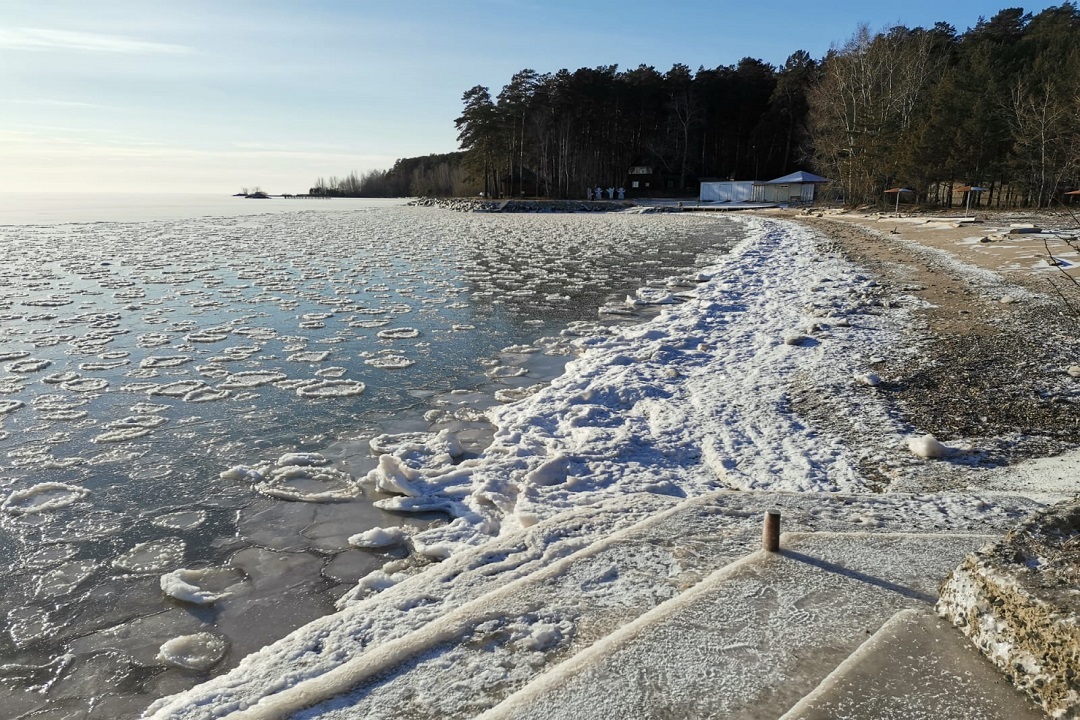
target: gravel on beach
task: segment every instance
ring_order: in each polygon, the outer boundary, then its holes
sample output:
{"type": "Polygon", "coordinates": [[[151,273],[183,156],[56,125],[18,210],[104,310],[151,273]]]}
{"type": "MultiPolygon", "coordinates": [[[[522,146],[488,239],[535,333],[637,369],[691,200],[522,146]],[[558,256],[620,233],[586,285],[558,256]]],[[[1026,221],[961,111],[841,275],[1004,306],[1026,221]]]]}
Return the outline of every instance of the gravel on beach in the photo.
{"type": "Polygon", "coordinates": [[[883,380],[875,389],[901,423],[910,427],[911,435],[932,434],[940,441],[970,448],[958,460],[881,473],[882,490],[903,475],[905,489],[915,482],[918,490],[942,490],[969,482],[965,469],[1011,464],[1021,460],[1057,454],[1080,445],[1080,376],[1080,350],[1080,320],[1040,277],[979,274],[973,279],[969,268],[950,257],[903,238],[848,222],[798,217],[827,236],[821,251],[838,253],[865,267],[881,283],[883,303],[910,304],[916,319],[908,341],[918,351],[886,357],[873,369],[883,380]]]}

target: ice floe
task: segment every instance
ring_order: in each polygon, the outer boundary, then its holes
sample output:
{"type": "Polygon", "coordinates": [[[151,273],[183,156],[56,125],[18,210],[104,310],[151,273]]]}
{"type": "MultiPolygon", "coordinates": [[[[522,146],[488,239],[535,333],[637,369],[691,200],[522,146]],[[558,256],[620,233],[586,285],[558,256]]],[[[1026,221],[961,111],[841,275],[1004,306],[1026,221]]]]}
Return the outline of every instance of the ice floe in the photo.
{"type": "Polygon", "coordinates": [[[206,522],[208,515],[205,510],[181,510],[164,514],[157,517],[153,518],[152,523],[159,527],[176,530],[191,530],[199,527],[206,522]]]}
{"type": "Polygon", "coordinates": [[[350,474],[330,467],[299,464],[289,464],[271,469],[259,474],[264,478],[254,484],[255,490],[267,496],[288,500],[317,503],[342,501],[357,497],[363,490],[350,474]]]}
{"type": "Polygon", "coordinates": [[[301,385],[296,388],[296,394],[303,398],[331,398],[356,396],[362,394],[366,388],[365,384],[359,381],[340,379],[324,379],[301,385]]]}
{"type": "Polygon", "coordinates": [[[0,509],[12,514],[21,515],[36,513],[45,513],[69,506],[87,497],[91,492],[85,488],[58,482],[43,482],[26,489],[12,492],[4,501],[0,509]]]}
{"type": "Polygon", "coordinates": [[[137,573],[154,573],[163,571],[183,560],[186,544],[178,538],[162,538],[155,540],[140,543],[113,560],[113,565],[122,570],[137,573]]]}
{"type": "Polygon", "coordinates": [[[409,339],[419,337],[420,331],[415,328],[407,327],[400,328],[382,330],[377,333],[377,337],[384,339],[409,339]]]}

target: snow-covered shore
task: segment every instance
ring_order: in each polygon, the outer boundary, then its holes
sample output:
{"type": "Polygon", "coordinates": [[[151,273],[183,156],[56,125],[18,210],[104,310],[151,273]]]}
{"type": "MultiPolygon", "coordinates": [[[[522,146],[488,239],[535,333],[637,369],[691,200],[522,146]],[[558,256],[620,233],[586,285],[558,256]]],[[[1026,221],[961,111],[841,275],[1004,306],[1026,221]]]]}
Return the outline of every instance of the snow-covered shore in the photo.
{"type": "Polygon", "coordinates": [[[875,281],[837,257],[823,257],[815,250],[812,231],[791,224],[747,218],[752,236],[707,272],[710,278],[697,287],[689,301],[669,306],[651,322],[574,342],[581,355],[544,391],[491,413],[499,432],[482,457],[449,467],[409,469],[409,447],[380,467],[382,486],[397,487],[409,496],[382,503],[392,508],[438,505],[450,509],[457,520],[412,538],[418,553],[437,557],[584,504],[640,492],[688,496],[722,488],[803,491],[858,491],[866,488],[855,466],[860,453],[895,449],[900,430],[874,401],[874,389],[855,378],[870,374],[871,362],[897,344],[906,313],[900,309],[884,312],[875,281]],[[839,436],[805,424],[792,405],[793,396],[808,386],[843,400],[851,423],[861,423],[877,447],[847,447],[839,436]]]}
{"type": "MultiPolygon", "coordinates": [[[[480,457],[453,463],[454,440],[444,434],[425,443],[384,441],[386,452],[369,480],[399,496],[380,504],[397,511],[440,509],[452,514],[452,522],[411,535],[367,533],[356,542],[403,541],[410,544],[414,559],[395,562],[370,575],[340,601],[341,610],[248,657],[233,671],[182,694],[156,703],[149,714],[159,718],[210,718],[261,706],[267,716],[281,716],[292,701],[264,700],[333,673],[363,653],[406,637],[446,612],[646,518],[666,513],[679,498],[702,496],[723,489],[857,494],[878,489],[859,469],[865,460],[920,463],[907,449],[906,429],[878,397],[872,369],[880,360],[908,352],[901,341],[916,299],[882,297],[877,281],[840,257],[821,253],[815,231],[783,221],[747,217],[751,236],[704,275],[699,285],[648,323],[574,341],[580,354],[552,384],[529,397],[493,411],[496,438],[480,457]],[[514,555],[481,552],[487,543],[511,540],[523,549],[514,555]],[[812,414],[799,412],[804,402],[818,409],[812,414]]],[[[1007,521],[1010,513],[980,498],[949,496],[929,501],[935,522],[1007,521]]],[[[885,503],[893,523],[928,512],[909,496],[885,503]]],[[[559,635],[560,617],[547,617],[539,626],[519,628],[535,645],[547,642],[533,631],[559,635]]],[[[335,694],[330,681],[299,706],[335,694]]],[[[873,526],[881,517],[847,517],[848,522],[873,526]]],[[[453,642],[453,631],[444,631],[431,642],[453,642]]]]}

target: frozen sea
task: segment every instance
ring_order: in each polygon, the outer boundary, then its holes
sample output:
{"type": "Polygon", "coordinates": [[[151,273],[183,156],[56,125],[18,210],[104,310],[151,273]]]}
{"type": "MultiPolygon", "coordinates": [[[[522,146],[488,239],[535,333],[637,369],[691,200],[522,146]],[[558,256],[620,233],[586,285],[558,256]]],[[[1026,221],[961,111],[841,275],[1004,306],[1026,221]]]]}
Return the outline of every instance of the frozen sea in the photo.
{"type": "Polygon", "coordinates": [[[0,673],[5,717],[134,717],[150,703],[234,667],[244,655],[331,611],[359,580],[404,552],[399,545],[366,548],[396,526],[431,532],[448,523],[447,504],[409,504],[411,472],[386,458],[446,469],[478,457],[493,439],[489,408],[526,398],[559,375],[568,360],[594,340],[680,302],[705,269],[748,234],[747,223],[722,217],[681,214],[472,215],[409,207],[398,201],[313,201],[171,196],[0,196],[0,237],[5,269],[0,281],[0,531],[0,673]]]}

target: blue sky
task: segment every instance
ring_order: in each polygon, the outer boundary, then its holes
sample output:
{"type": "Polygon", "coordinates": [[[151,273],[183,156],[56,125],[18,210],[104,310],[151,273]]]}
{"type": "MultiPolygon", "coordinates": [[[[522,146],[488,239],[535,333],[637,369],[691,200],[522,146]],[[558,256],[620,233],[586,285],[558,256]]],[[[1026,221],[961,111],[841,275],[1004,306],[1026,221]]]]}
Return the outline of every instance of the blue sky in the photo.
{"type": "MultiPolygon", "coordinates": [[[[748,55],[778,65],[799,48],[817,58],[852,35],[860,22],[875,30],[891,25],[926,26],[945,20],[961,31],[1015,3],[909,0],[903,3],[775,0],[768,2],[626,0],[622,2],[491,0],[485,2],[418,0],[254,1],[112,2],[108,0],[5,0],[0,6],[0,191],[231,192],[256,184],[272,192],[304,192],[319,177],[389,167],[396,158],[457,150],[455,126],[464,90],[481,83],[496,94],[515,71],[528,67],[541,72],[614,64],[627,69],[645,63],[664,71],[680,61],[691,67],[729,65],[748,55]]],[[[1023,5],[1032,13],[1059,3],[1023,5]]]]}

